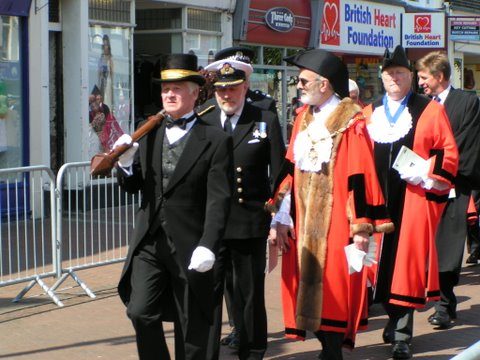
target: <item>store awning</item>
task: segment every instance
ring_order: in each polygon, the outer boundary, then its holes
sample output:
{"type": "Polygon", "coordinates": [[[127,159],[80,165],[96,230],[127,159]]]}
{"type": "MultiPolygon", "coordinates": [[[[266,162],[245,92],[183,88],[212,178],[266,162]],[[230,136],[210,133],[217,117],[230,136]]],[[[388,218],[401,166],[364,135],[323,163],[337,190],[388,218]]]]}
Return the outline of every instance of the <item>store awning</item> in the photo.
{"type": "Polygon", "coordinates": [[[31,3],[31,0],[2,0],[0,3],[0,15],[21,16],[28,16],[31,3]]]}

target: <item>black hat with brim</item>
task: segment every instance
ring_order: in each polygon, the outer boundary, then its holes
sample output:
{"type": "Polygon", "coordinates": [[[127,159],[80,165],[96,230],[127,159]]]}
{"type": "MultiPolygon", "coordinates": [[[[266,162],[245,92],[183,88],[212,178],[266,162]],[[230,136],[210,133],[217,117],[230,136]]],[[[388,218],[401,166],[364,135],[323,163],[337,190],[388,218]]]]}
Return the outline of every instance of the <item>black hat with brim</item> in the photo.
{"type": "Polygon", "coordinates": [[[255,54],[253,50],[249,48],[241,46],[235,46],[233,47],[226,48],[217,52],[214,57],[215,61],[227,59],[232,60],[242,61],[250,64],[255,54]]]}
{"type": "Polygon", "coordinates": [[[397,66],[404,67],[410,70],[410,63],[406,55],[404,48],[400,45],[398,45],[391,54],[388,49],[388,47],[385,51],[382,66],[382,71],[386,70],[388,67],[397,66]]]}
{"type": "Polygon", "coordinates": [[[201,86],[205,83],[205,79],[198,71],[197,60],[197,56],[192,54],[171,54],[165,56],[162,61],[160,76],[159,82],[168,82],[191,81],[201,86]]]}
{"type": "Polygon", "coordinates": [[[311,49],[309,50],[302,50],[292,56],[283,59],[288,63],[294,65],[300,68],[304,68],[312,71],[328,79],[334,90],[341,98],[349,97],[349,91],[348,84],[349,76],[347,67],[340,58],[322,49],[311,49]]]}

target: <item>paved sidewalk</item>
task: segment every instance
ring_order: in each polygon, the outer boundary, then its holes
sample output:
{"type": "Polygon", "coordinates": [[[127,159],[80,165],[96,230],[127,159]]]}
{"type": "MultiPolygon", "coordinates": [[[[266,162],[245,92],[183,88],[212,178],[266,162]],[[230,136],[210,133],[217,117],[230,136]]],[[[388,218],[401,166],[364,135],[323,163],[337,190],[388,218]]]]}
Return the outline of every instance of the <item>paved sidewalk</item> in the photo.
{"type": "MultiPolygon", "coordinates": [[[[59,308],[53,304],[50,299],[43,294],[38,286],[33,288],[19,304],[11,304],[11,300],[25,285],[17,285],[0,288],[0,359],[18,359],[47,360],[66,359],[70,360],[109,359],[137,359],[133,328],[125,315],[125,310],[116,293],[116,283],[119,277],[122,263],[78,272],[77,274],[97,295],[97,299],[89,299],[70,278],[57,293],[66,306],[59,308]]],[[[426,321],[432,311],[431,307],[416,313],[413,346],[414,358],[438,360],[449,359],[480,339],[480,265],[464,267],[461,284],[457,289],[459,303],[458,318],[454,326],[447,330],[434,330],[426,321]]],[[[281,301],[279,293],[279,268],[268,276],[266,294],[269,330],[269,346],[265,359],[288,359],[315,359],[320,349],[318,341],[311,337],[303,342],[295,342],[284,339],[282,329],[281,301]]],[[[357,348],[352,352],[344,351],[346,360],[357,359],[390,359],[390,347],[382,343],[381,334],[387,318],[380,307],[376,304],[372,309],[368,330],[359,334],[357,338],[357,348]]],[[[237,358],[228,348],[222,347],[221,359],[232,360],[237,358]]],[[[173,332],[168,324],[166,330],[169,344],[173,350],[173,332]]],[[[226,318],[224,324],[224,334],[228,331],[226,318]]]]}

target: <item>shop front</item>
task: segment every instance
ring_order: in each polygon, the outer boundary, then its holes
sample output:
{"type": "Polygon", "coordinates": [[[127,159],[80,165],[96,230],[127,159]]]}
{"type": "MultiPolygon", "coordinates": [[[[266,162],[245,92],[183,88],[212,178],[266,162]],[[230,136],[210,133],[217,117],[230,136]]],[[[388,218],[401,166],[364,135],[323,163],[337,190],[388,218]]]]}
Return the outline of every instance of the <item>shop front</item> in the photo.
{"type": "Polygon", "coordinates": [[[449,44],[449,52],[451,60],[454,64],[454,79],[453,86],[469,91],[474,92],[480,96],[480,10],[468,12],[464,10],[452,9],[448,18],[447,24],[449,44]]]}
{"type": "MultiPolygon", "coordinates": [[[[0,2],[0,169],[20,167],[27,165],[29,160],[28,153],[29,145],[28,126],[28,21],[30,1],[10,0],[0,2]]],[[[18,214],[28,211],[28,202],[26,198],[28,193],[28,179],[11,175],[3,175],[0,179],[0,220],[6,216],[14,215],[18,210],[18,214]],[[13,193],[20,194],[14,198],[13,193]]]]}
{"type": "Polygon", "coordinates": [[[318,41],[320,10],[319,1],[289,0],[280,2],[272,0],[253,0],[238,2],[235,10],[233,38],[234,43],[250,47],[255,51],[256,55],[254,62],[254,72],[251,77],[251,89],[259,90],[273,97],[277,103],[277,110],[284,134],[286,140],[288,124],[293,121],[293,112],[297,96],[296,86],[297,82],[298,69],[287,66],[282,59],[287,56],[291,55],[300,49],[310,47],[316,47],[318,41]]]}
{"type": "Polygon", "coordinates": [[[28,164],[28,61],[27,57],[28,51],[28,20],[30,1],[9,0],[0,2],[0,168],[18,167],[28,164]]]}

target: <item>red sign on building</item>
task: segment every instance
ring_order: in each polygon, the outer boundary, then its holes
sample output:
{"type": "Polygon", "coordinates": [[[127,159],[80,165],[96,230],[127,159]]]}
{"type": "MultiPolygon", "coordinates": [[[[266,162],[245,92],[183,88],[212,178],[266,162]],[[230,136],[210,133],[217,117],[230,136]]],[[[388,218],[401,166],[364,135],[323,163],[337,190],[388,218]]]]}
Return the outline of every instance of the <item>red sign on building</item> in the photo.
{"type": "Polygon", "coordinates": [[[247,34],[245,41],[251,43],[282,46],[287,47],[307,47],[309,42],[311,26],[311,14],[310,1],[304,0],[285,0],[280,2],[275,0],[251,0],[248,17],[247,34]],[[279,18],[278,14],[282,14],[282,19],[278,22],[279,26],[272,26],[272,13],[276,14],[275,18],[279,18]],[[288,34],[284,31],[289,24],[291,15],[293,15],[293,27],[288,29],[288,34]],[[279,9],[279,2],[281,7],[279,9]]]}

